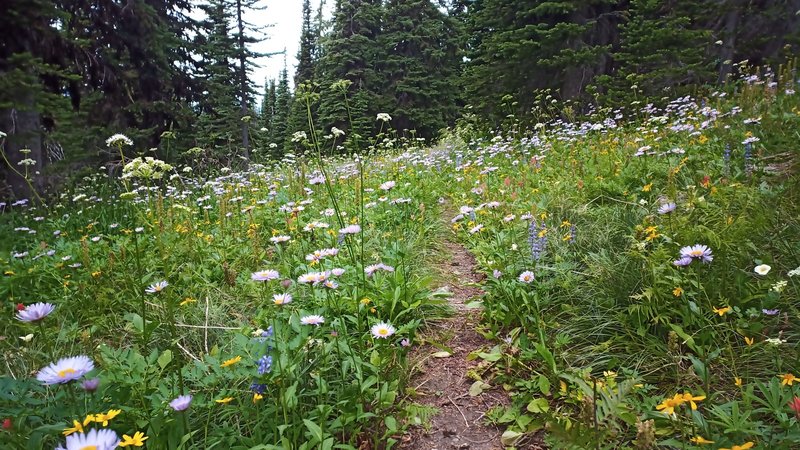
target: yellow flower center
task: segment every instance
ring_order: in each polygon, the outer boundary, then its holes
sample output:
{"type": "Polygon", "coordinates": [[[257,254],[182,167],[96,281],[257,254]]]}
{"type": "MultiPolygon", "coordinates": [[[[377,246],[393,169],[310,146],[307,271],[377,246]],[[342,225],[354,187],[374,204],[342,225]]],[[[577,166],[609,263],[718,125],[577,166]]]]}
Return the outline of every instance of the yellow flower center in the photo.
{"type": "Polygon", "coordinates": [[[75,374],[76,372],[75,370],[71,368],[67,368],[58,372],[58,376],[61,378],[65,378],[68,374],[75,374]]]}
{"type": "Polygon", "coordinates": [[[386,329],[379,329],[377,333],[383,336],[389,335],[388,334],[388,330],[386,329]]]}
{"type": "Polygon", "coordinates": [[[98,448],[97,446],[93,445],[89,445],[81,448],[80,450],[97,450],[98,448]]]}
{"type": "Polygon", "coordinates": [[[691,256],[698,257],[702,255],[704,253],[700,250],[692,250],[690,253],[691,256]]]}

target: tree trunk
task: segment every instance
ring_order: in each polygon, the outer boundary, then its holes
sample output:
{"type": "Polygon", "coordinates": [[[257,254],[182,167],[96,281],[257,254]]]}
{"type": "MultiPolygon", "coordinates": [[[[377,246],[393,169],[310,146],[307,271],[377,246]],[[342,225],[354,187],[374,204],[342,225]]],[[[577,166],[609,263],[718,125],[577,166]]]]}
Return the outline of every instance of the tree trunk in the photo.
{"type": "Polygon", "coordinates": [[[728,7],[728,11],[725,16],[724,25],[724,33],[722,49],[720,56],[720,68],[718,78],[718,83],[724,83],[731,72],[735,50],[737,28],[740,12],[738,1],[734,1],[728,7]]]}

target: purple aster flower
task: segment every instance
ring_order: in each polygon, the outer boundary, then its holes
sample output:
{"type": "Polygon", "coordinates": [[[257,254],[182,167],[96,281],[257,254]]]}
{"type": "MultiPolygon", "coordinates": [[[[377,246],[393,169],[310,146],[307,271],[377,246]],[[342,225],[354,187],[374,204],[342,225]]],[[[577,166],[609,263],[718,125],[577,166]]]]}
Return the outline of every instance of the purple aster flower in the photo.
{"type": "Polygon", "coordinates": [[[93,429],[85,433],[81,432],[72,434],[66,437],[66,447],[57,446],[56,450],[81,450],[85,449],[104,450],[111,450],[116,449],[120,441],[118,436],[113,430],[107,429],[93,429]]]}
{"type": "Polygon", "coordinates": [[[29,305],[17,313],[17,319],[24,322],[37,322],[43,319],[55,310],[55,306],[49,303],[44,303],[40,302],[30,305],[29,305]]]}
{"type": "Polygon", "coordinates": [[[769,316],[773,316],[779,314],[781,310],[777,309],[762,309],[762,313],[769,316]]]}
{"type": "Polygon", "coordinates": [[[81,384],[81,387],[87,392],[91,392],[89,393],[95,392],[98,388],[100,384],[100,379],[98,378],[94,378],[92,379],[88,379],[84,380],[81,384]]]}
{"type": "Polygon", "coordinates": [[[681,259],[689,257],[695,259],[699,259],[706,263],[713,261],[712,250],[706,245],[696,244],[692,246],[687,246],[683,247],[680,251],[681,259]]]}
{"type": "Polygon", "coordinates": [[[664,215],[664,214],[668,214],[672,212],[676,209],[676,204],[673,202],[669,202],[662,204],[658,209],[658,213],[664,215]]]}
{"type": "Polygon", "coordinates": [[[189,408],[193,399],[192,395],[182,395],[170,401],[169,406],[175,411],[183,411],[189,408]]]}
{"type": "Polygon", "coordinates": [[[682,267],[688,266],[692,261],[692,257],[682,257],[679,259],[674,261],[673,263],[675,266],[682,267]]]}
{"type": "Polygon", "coordinates": [[[278,279],[280,276],[278,271],[274,270],[264,270],[262,271],[258,271],[251,274],[251,279],[254,281],[263,281],[261,282],[268,281],[278,279]]]}
{"type": "Polygon", "coordinates": [[[45,385],[62,384],[79,379],[84,375],[94,369],[94,365],[91,359],[83,355],[73,357],[63,358],[40,370],[36,378],[45,385]]]}
{"type": "Polygon", "coordinates": [[[149,287],[145,289],[146,292],[152,294],[156,294],[161,292],[170,284],[166,281],[160,281],[150,285],[149,287]]]}

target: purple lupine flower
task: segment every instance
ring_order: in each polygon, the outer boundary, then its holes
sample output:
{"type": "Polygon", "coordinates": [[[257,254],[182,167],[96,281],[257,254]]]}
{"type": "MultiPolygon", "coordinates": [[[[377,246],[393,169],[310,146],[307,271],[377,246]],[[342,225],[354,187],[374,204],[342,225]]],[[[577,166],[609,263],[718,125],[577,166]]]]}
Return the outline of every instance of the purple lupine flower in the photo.
{"type": "Polygon", "coordinates": [[[257,370],[259,375],[263,375],[271,371],[272,363],[272,357],[269,355],[265,355],[257,360],[258,369],[257,370]]]}

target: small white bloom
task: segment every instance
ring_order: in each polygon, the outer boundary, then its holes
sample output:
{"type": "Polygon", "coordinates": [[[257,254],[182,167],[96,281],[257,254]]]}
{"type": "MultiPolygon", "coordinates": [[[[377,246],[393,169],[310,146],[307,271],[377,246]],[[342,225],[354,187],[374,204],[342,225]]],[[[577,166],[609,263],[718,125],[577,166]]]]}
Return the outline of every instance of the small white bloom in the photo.
{"type": "Polygon", "coordinates": [[[759,265],[754,268],[754,272],[758,274],[759,275],[763,276],[767,275],[770,271],[771,270],[771,266],[764,264],[760,264],[762,265],[759,265]]]}

